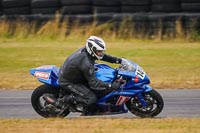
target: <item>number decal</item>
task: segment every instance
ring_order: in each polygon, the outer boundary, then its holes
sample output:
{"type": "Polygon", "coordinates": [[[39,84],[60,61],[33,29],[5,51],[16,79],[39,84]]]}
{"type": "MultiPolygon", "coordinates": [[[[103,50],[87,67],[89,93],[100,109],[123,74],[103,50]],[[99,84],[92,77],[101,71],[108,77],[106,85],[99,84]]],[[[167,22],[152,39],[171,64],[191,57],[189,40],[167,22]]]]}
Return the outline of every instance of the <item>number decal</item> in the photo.
{"type": "Polygon", "coordinates": [[[136,73],[137,77],[138,76],[142,79],[144,79],[146,74],[145,73],[143,69],[141,67],[137,66],[136,73]]]}

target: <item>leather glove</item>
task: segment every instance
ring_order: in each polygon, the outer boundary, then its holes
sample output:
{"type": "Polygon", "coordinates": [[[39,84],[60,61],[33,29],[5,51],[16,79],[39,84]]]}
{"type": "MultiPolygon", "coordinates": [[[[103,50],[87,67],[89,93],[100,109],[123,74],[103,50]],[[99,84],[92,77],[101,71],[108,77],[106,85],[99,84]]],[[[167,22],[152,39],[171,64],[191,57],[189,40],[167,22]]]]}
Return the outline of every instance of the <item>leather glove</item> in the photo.
{"type": "Polygon", "coordinates": [[[117,81],[114,81],[113,83],[109,85],[109,89],[116,90],[121,86],[121,83],[117,81]]]}

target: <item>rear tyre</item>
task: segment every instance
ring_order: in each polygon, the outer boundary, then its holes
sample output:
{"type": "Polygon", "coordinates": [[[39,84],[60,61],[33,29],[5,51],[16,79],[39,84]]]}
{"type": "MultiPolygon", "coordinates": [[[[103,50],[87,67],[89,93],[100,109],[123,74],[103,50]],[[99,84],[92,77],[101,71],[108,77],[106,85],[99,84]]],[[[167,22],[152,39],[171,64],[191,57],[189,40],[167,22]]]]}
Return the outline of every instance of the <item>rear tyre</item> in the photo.
{"type": "Polygon", "coordinates": [[[142,94],[146,103],[147,103],[147,106],[145,107],[142,106],[137,97],[137,96],[134,97],[129,100],[126,104],[126,105],[130,112],[137,116],[144,118],[150,117],[154,117],[159,114],[162,110],[164,106],[163,98],[161,96],[156,90],[152,90],[148,92],[145,92],[142,94]]]}
{"type": "Polygon", "coordinates": [[[59,89],[55,88],[52,87],[45,84],[44,84],[40,86],[33,91],[31,98],[31,102],[32,106],[37,113],[43,117],[47,118],[54,117],[60,117],[62,118],[68,115],[70,112],[69,110],[65,110],[59,109],[50,104],[47,104],[43,99],[43,95],[46,94],[50,94],[54,96],[56,98],[58,98],[59,94],[59,89]]]}

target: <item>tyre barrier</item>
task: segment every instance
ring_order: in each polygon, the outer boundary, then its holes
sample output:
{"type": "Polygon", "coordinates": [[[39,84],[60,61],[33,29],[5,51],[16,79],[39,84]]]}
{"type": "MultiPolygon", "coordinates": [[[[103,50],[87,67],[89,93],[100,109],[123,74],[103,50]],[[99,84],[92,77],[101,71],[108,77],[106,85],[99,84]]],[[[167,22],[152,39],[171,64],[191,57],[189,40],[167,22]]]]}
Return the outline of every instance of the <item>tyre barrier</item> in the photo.
{"type": "Polygon", "coordinates": [[[143,12],[149,12],[150,10],[150,6],[151,0],[121,0],[121,12],[124,13],[128,13],[143,12]]]}
{"type": "Polygon", "coordinates": [[[8,15],[17,15],[17,14],[21,15],[21,14],[23,15],[30,14],[30,0],[1,0],[2,10],[3,14],[8,15]]]}
{"type": "Polygon", "coordinates": [[[54,14],[58,12],[60,14],[64,15],[85,14],[89,14],[110,13],[133,13],[144,12],[148,13],[153,12],[169,13],[182,12],[189,12],[187,13],[193,12],[200,13],[200,1],[198,0],[0,0],[0,15],[18,15],[39,14],[54,14]]]}
{"type": "MultiPolygon", "coordinates": [[[[179,34],[186,36],[186,38],[191,35],[191,31],[195,29],[199,34],[200,32],[200,14],[190,13],[191,14],[179,13],[167,13],[163,13],[155,14],[151,13],[147,14],[148,13],[123,14],[106,13],[104,14],[99,14],[95,16],[91,15],[64,15],[56,16],[56,17],[59,21],[58,20],[59,23],[66,22],[68,28],[72,26],[78,22],[77,24],[81,23],[81,26],[92,24],[92,22],[96,21],[96,26],[107,23],[108,24],[109,24],[107,28],[111,28],[112,30],[113,31],[117,33],[119,29],[124,30],[124,37],[127,37],[126,33],[130,30],[130,31],[133,30],[135,38],[146,38],[153,39],[158,37],[158,35],[160,39],[172,39],[177,37],[177,26],[182,27],[181,28],[181,33],[179,34]],[[177,25],[177,22],[181,24],[177,25]]],[[[16,20],[29,23],[31,24],[32,22],[38,26],[34,27],[36,31],[51,20],[53,21],[55,20],[55,15],[9,15],[5,16],[5,15],[0,17],[0,20],[6,20],[6,22],[17,22],[14,20],[16,20]]],[[[14,30],[13,25],[11,30],[15,31],[14,30]]]]}
{"type": "Polygon", "coordinates": [[[173,12],[171,13],[176,12],[180,12],[181,10],[181,5],[180,7],[181,0],[152,0],[151,9],[152,12],[173,12]]]}
{"type": "Polygon", "coordinates": [[[60,1],[58,0],[31,0],[31,13],[34,14],[55,14],[58,9],[60,8],[60,1]]]}
{"type": "Polygon", "coordinates": [[[182,0],[181,6],[182,10],[182,12],[200,12],[200,1],[198,0],[182,0]]]}
{"type": "Polygon", "coordinates": [[[60,0],[61,6],[61,13],[62,15],[79,14],[91,14],[93,13],[92,2],[91,0],[60,0]]]}
{"type": "Polygon", "coordinates": [[[94,12],[95,13],[99,14],[100,13],[119,13],[120,11],[120,1],[118,0],[93,0],[94,12]]]}
{"type": "MultiPolygon", "coordinates": [[[[162,34],[162,38],[168,37],[173,38],[177,35],[176,30],[177,20],[180,20],[182,28],[184,29],[184,34],[189,33],[194,22],[193,19],[197,20],[199,25],[200,15],[200,0],[0,0],[0,20],[2,19],[11,20],[22,19],[29,22],[35,21],[39,27],[43,25],[48,21],[55,18],[55,16],[59,16],[59,22],[67,21],[69,24],[73,24],[75,20],[82,24],[86,24],[91,23],[95,21],[97,24],[101,24],[107,22],[114,24],[114,30],[123,25],[124,21],[127,23],[131,23],[131,25],[138,38],[143,38],[141,37],[147,36],[150,38],[154,38],[157,34],[162,34]]],[[[198,25],[196,29],[200,29],[198,25]]]]}

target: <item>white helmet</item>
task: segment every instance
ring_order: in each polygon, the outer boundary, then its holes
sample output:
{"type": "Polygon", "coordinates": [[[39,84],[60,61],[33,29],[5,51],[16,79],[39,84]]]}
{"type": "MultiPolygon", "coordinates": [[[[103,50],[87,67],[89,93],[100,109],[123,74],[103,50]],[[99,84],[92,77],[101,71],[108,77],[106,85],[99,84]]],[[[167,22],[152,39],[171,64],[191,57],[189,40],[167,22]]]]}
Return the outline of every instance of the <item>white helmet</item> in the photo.
{"type": "Polygon", "coordinates": [[[102,53],[106,50],[106,46],[104,40],[102,38],[95,36],[91,36],[87,39],[86,44],[86,49],[89,54],[93,57],[95,57],[99,60],[100,60],[102,59],[104,54],[102,53]]]}

